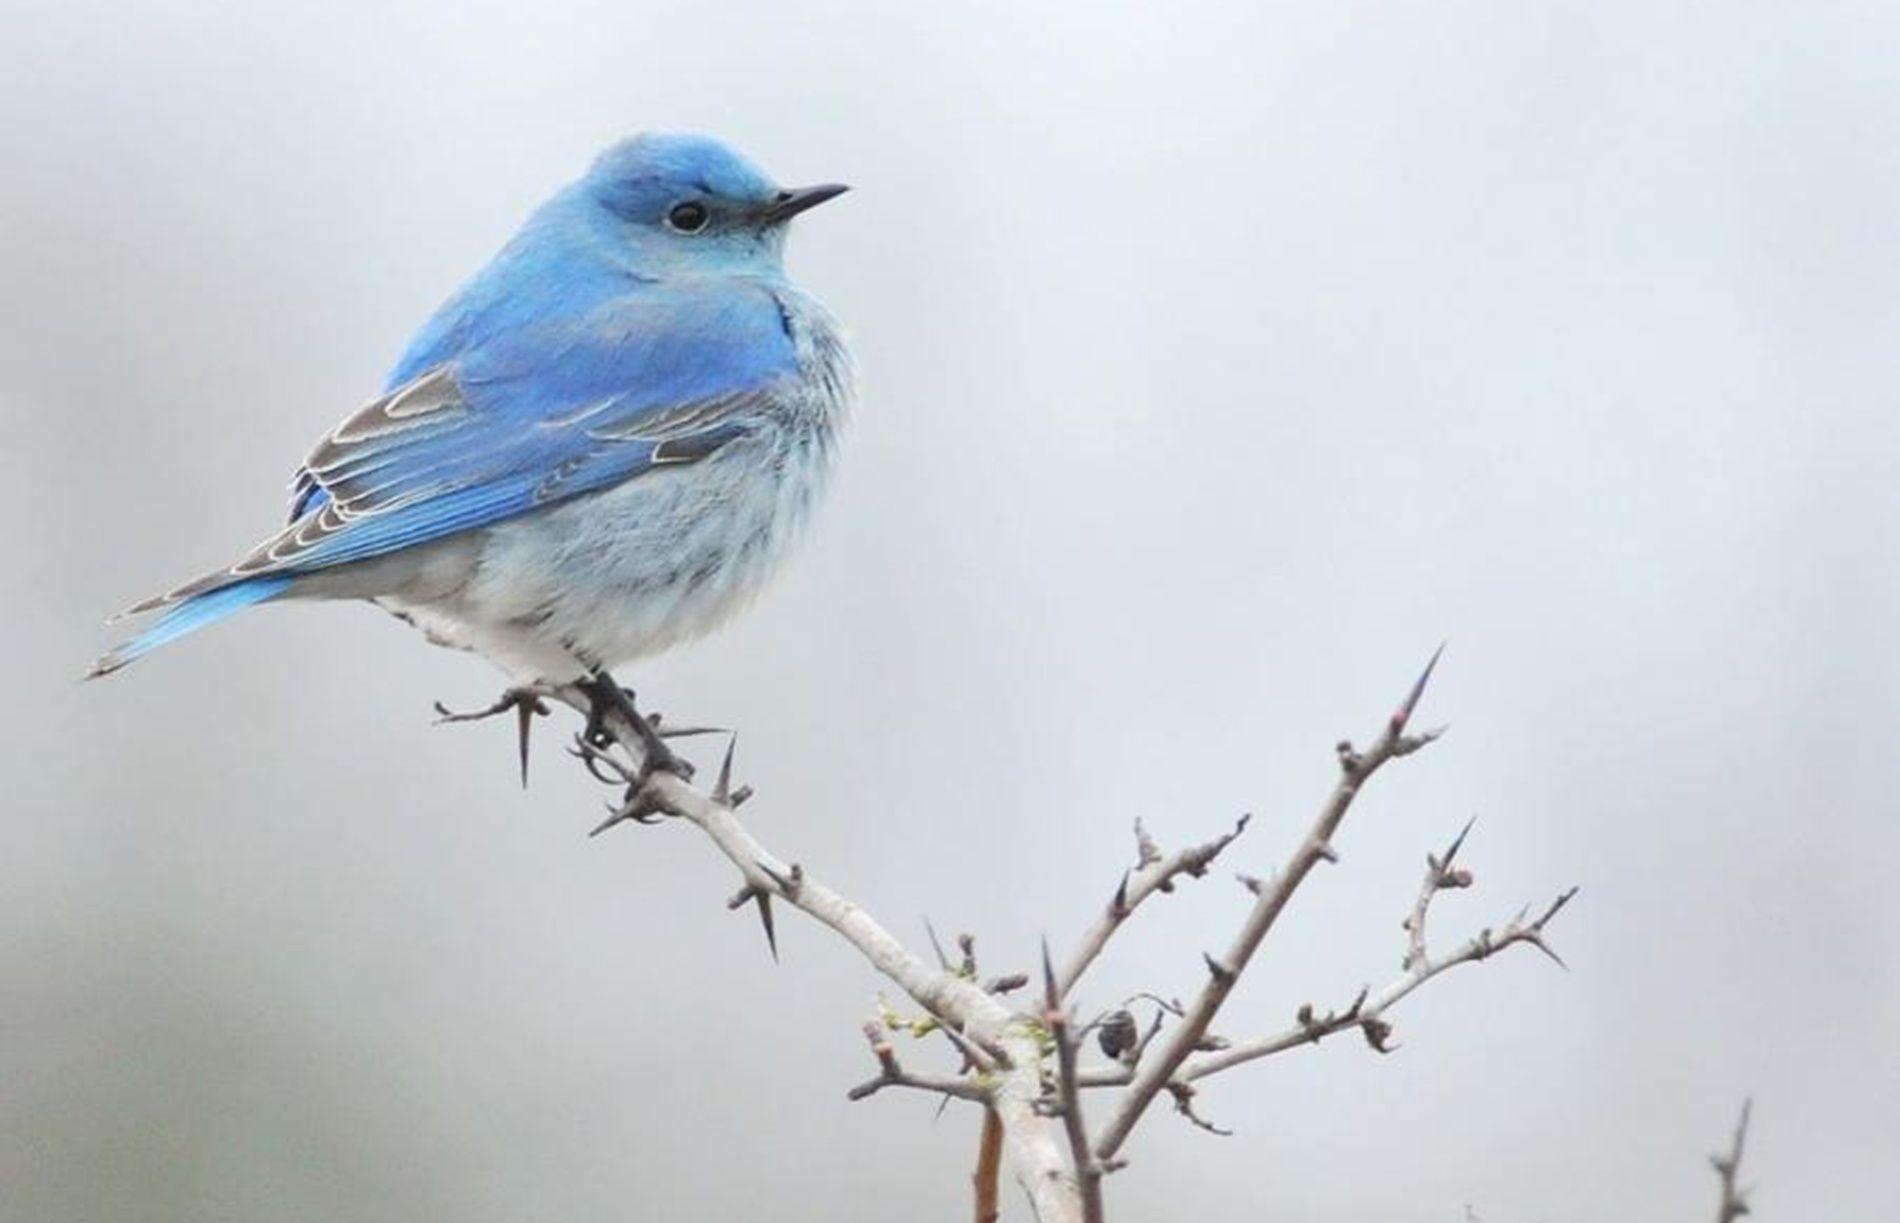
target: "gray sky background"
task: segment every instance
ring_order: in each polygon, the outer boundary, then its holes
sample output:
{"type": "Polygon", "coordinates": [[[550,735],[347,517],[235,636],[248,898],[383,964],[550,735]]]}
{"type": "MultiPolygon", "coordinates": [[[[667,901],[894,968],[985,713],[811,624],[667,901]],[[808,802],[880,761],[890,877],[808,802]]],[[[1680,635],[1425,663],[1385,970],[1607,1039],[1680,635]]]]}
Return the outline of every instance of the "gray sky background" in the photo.
{"type": "MultiPolygon", "coordinates": [[[[545,739],[531,793],[516,789],[505,728],[431,728],[428,702],[486,700],[497,676],[365,608],[268,608],[85,687],[106,612],[232,555],[272,528],[303,450],[372,391],[412,327],[598,146],[643,127],[723,134],[785,181],[849,180],[858,192],[800,223],[791,263],[853,331],[867,390],[835,492],[785,578],[742,623],[630,677],[671,716],[737,725],[758,830],[909,936],[973,929],[994,971],[1030,967],[1038,935],[1071,940],[1129,857],[1134,816],[1172,844],[1257,813],[1229,866],[1260,872],[1283,854],[1330,782],[1334,739],[1368,734],[1441,636],[1452,643],[1424,716],[1454,724],[1444,744],[1382,776],[1219,1027],[1244,1036],[1393,976],[1422,857],[1474,813],[1477,891],[1446,897],[1434,925],[1449,938],[1581,883],[1556,932],[1571,972],[1517,953],[1439,981],[1396,1014],[1401,1051],[1382,1060],[1351,1039],[1221,1077],[1202,1099],[1232,1139],[1155,1115],[1111,1186],[1117,1219],[1503,1221],[1676,1220],[1712,1214],[1711,1152],[1749,1091],[1759,1114],[1749,1166],[1761,1219],[1890,1218],[1900,1118],[1900,768],[1896,459],[1900,9],[1885,4],[1239,4],[1215,7],[628,4],[8,4],[0,50],[0,506],[9,613],[0,732],[0,1217],[9,1220],[870,1220],[963,1217],[975,1118],[916,1099],[843,1100],[869,1064],[857,1029],[879,984],[845,947],[789,921],[775,969],[709,846],[678,827],[583,839],[602,797],[545,739]]],[[[1091,980],[1084,1002],[1191,989],[1246,900],[1225,874],[1159,902],[1091,980]]]]}

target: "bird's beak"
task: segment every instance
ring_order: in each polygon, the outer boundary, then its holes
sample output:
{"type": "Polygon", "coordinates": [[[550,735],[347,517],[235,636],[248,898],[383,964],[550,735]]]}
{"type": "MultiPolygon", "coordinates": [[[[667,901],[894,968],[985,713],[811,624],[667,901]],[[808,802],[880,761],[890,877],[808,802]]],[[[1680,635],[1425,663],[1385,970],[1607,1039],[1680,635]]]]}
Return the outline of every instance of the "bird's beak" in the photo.
{"type": "Polygon", "coordinates": [[[803,188],[783,190],[779,192],[773,202],[766,206],[763,216],[768,223],[780,223],[844,193],[850,189],[844,184],[822,184],[803,188]]]}

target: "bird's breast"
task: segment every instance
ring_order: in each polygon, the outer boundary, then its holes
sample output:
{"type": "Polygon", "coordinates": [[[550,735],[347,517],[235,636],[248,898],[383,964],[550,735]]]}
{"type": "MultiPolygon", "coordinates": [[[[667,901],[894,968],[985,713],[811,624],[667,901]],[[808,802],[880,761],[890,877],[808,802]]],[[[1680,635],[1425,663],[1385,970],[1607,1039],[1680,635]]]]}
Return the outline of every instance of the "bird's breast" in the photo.
{"type": "Polygon", "coordinates": [[[822,427],[834,432],[844,421],[856,399],[856,368],[841,328],[831,314],[818,301],[791,285],[782,285],[771,291],[786,333],[792,344],[797,371],[798,395],[805,410],[823,416],[822,427]]]}

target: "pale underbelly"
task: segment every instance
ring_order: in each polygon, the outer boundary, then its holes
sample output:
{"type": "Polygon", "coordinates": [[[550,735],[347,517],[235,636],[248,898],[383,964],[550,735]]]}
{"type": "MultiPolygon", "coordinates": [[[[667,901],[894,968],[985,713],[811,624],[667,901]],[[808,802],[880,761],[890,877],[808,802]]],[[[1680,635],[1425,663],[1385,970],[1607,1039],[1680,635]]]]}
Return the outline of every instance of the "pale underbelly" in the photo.
{"type": "Polygon", "coordinates": [[[825,457],[816,446],[781,449],[760,445],[721,453],[690,467],[649,472],[622,485],[454,540],[399,587],[380,594],[375,602],[417,624],[434,642],[478,651],[521,680],[559,680],[646,656],[707,633],[754,599],[803,528],[824,476],[825,457]]]}

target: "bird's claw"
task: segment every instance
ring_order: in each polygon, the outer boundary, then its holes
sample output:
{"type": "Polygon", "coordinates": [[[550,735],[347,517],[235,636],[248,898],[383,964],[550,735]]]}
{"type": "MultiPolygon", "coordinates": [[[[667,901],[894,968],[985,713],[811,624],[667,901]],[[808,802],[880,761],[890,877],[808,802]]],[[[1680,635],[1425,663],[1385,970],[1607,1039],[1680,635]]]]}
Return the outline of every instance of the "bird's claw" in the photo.
{"type": "Polygon", "coordinates": [[[550,715],[550,710],[545,700],[546,690],[530,685],[509,687],[488,707],[478,710],[459,712],[452,710],[439,700],[433,703],[438,716],[437,724],[463,723],[483,720],[513,710],[517,716],[520,770],[523,788],[527,787],[530,737],[533,717],[550,715]]]}
{"type": "MultiPolygon", "coordinates": [[[[668,773],[689,782],[694,772],[693,766],[671,750],[665,741],[669,734],[659,728],[659,715],[643,715],[636,708],[632,691],[620,686],[604,671],[579,685],[590,699],[590,708],[583,736],[591,745],[604,748],[616,741],[606,724],[610,715],[617,714],[639,736],[642,759],[639,786],[655,773],[668,773]]],[[[700,733],[697,727],[681,733],[700,733]]]]}

